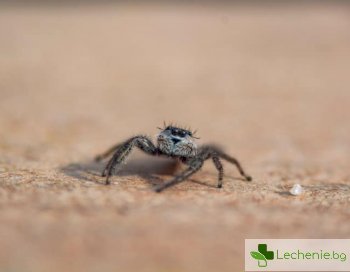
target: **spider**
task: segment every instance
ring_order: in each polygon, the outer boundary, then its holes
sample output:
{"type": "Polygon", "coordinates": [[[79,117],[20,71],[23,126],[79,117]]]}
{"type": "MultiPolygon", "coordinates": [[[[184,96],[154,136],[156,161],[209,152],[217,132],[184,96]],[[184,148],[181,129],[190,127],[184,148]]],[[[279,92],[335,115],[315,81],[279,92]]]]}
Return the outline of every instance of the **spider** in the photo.
{"type": "Polygon", "coordinates": [[[195,173],[200,170],[206,160],[211,158],[218,172],[218,182],[217,187],[221,189],[224,171],[221,159],[225,160],[235,165],[238,169],[241,175],[248,181],[252,180],[251,176],[247,175],[236,158],[230,156],[214,145],[205,145],[198,148],[194,139],[198,139],[191,130],[186,129],[171,125],[167,126],[164,124],[164,128],[157,128],[161,130],[157,137],[157,145],[154,145],[150,138],[144,135],[140,135],[132,137],[122,143],[115,145],[102,154],[94,158],[97,162],[109,157],[112,153],[113,155],[105,167],[102,173],[102,177],[106,177],[105,185],[110,184],[110,178],[114,171],[119,170],[122,164],[127,158],[130,153],[135,146],[149,155],[158,156],[165,156],[177,160],[189,167],[181,173],[165,183],[157,186],[153,189],[157,192],[160,192],[167,188],[179,183],[185,180],[195,173]]]}

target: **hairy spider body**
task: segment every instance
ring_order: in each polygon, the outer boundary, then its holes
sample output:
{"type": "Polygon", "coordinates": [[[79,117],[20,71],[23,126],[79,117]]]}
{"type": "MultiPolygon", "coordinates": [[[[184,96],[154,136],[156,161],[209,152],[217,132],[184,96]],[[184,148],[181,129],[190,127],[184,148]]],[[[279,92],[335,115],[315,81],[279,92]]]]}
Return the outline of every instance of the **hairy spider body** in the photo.
{"type": "Polygon", "coordinates": [[[181,182],[185,180],[195,173],[200,170],[206,160],[211,158],[218,172],[218,188],[222,188],[222,183],[224,172],[223,166],[220,159],[222,159],[236,165],[241,175],[249,182],[253,179],[245,173],[238,160],[228,155],[220,149],[212,145],[206,145],[199,147],[195,144],[193,133],[189,130],[172,126],[166,126],[159,134],[157,138],[157,145],[154,145],[152,141],[146,136],[141,135],[133,137],[120,144],[115,145],[104,153],[96,157],[96,160],[99,161],[110,156],[112,153],[113,155],[102,172],[102,176],[106,178],[106,184],[110,184],[109,179],[113,173],[117,171],[135,146],[150,155],[159,156],[166,156],[172,158],[177,159],[189,167],[169,181],[161,185],[155,187],[155,192],[160,192],[165,189],[181,182]]]}
{"type": "Polygon", "coordinates": [[[192,157],[196,156],[197,146],[193,139],[193,135],[190,131],[170,126],[160,132],[157,139],[158,147],[161,153],[168,156],[173,157],[192,157]]]}

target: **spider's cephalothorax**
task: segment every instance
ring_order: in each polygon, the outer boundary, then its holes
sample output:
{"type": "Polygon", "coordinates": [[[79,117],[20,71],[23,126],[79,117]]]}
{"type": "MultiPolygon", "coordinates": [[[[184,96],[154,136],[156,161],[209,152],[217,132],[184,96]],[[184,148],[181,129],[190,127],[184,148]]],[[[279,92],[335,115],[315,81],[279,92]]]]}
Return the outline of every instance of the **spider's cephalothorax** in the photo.
{"type": "Polygon", "coordinates": [[[141,135],[133,137],[120,144],[115,145],[104,153],[96,157],[97,162],[113,154],[103,171],[102,176],[106,176],[106,184],[110,183],[109,179],[115,170],[117,170],[126,159],[134,146],[135,146],[150,155],[166,156],[177,159],[189,167],[171,180],[155,188],[155,192],[159,192],[171,186],[183,181],[199,170],[203,165],[205,160],[210,159],[212,160],[218,172],[218,188],[222,188],[222,182],[224,171],[221,159],[225,160],[236,165],[240,173],[247,181],[251,181],[251,177],[245,173],[239,162],[234,158],[228,155],[220,149],[212,145],[205,145],[197,148],[194,138],[193,133],[189,130],[173,126],[165,126],[159,134],[157,138],[157,146],[153,144],[151,140],[148,137],[141,135]]]}
{"type": "Polygon", "coordinates": [[[162,130],[159,134],[157,140],[158,147],[161,152],[166,155],[174,157],[194,157],[197,151],[197,147],[195,142],[191,131],[171,126],[169,126],[162,130]]]}

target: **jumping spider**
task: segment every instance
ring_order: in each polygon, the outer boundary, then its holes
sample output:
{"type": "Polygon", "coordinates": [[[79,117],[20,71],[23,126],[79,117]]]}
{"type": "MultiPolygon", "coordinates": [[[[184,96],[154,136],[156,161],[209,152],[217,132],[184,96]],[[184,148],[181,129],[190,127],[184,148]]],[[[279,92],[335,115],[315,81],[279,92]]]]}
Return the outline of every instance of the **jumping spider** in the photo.
{"type": "Polygon", "coordinates": [[[102,177],[106,177],[105,185],[111,184],[109,179],[115,170],[118,170],[130,153],[134,145],[149,155],[160,156],[166,156],[177,160],[187,165],[187,169],[169,181],[161,185],[156,186],[154,190],[160,192],[165,189],[181,182],[185,180],[198,171],[203,165],[206,160],[211,158],[218,172],[218,182],[217,187],[221,189],[224,172],[223,166],[220,159],[223,159],[231,163],[236,165],[241,175],[249,182],[253,179],[245,173],[238,160],[228,155],[218,148],[212,145],[197,146],[194,139],[199,139],[194,136],[192,131],[170,125],[163,128],[159,128],[161,131],[157,138],[157,145],[156,147],[148,137],[141,135],[130,138],[124,142],[116,145],[111,148],[104,153],[95,158],[96,162],[102,160],[114,153],[112,157],[107,164],[102,173],[102,177]]]}

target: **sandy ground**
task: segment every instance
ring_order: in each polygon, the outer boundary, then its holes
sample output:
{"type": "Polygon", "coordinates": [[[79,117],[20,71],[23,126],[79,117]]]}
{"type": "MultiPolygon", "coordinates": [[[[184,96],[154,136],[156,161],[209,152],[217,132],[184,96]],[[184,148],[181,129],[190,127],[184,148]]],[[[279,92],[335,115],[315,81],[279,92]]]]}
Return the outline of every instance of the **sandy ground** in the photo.
{"type": "Polygon", "coordinates": [[[0,7],[0,271],[243,271],[244,238],[349,238],[350,232],[350,93],[350,30],[350,6],[292,5],[241,6],[141,5],[21,7],[0,7]],[[190,180],[159,194],[151,192],[151,187],[171,178],[172,166],[169,161],[145,156],[136,151],[123,171],[112,179],[112,185],[106,188],[99,174],[105,163],[93,163],[92,157],[114,144],[140,132],[154,137],[163,121],[171,121],[198,129],[199,143],[216,142],[238,158],[254,180],[251,184],[241,180],[235,168],[227,163],[223,190],[215,189],[217,174],[210,162],[190,180]],[[300,197],[290,196],[287,192],[294,183],[301,183],[307,191],[300,197]]]}

